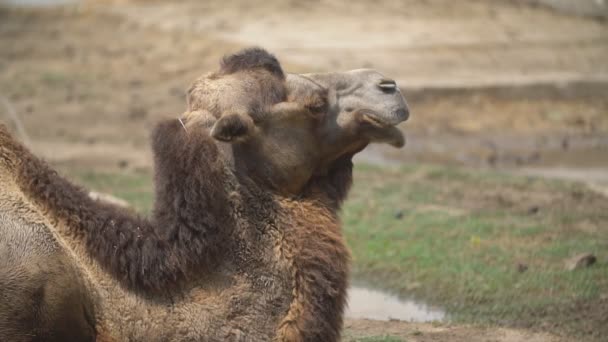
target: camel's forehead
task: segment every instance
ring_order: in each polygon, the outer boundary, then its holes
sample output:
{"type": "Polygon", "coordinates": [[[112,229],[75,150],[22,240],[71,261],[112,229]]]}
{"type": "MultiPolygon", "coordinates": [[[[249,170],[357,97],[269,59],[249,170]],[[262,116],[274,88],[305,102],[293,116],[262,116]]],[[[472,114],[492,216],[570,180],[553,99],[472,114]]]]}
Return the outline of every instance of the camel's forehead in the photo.
{"type": "Polygon", "coordinates": [[[338,79],[343,80],[347,79],[364,81],[365,80],[373,80],[377,79],[386,78],[382,73],[377,70],[373,69],[365,68],[355,69],[346,71],[338,72],[311,73],[297,74],[301,76],[316,79],[314,78],[329,79],[338,79]]]}
{"type": "Polygon", "coordinates": [[[403,96],[400,91],[396,81],[373,69],[357,69],[349,71],[339,72],[296,74],[288,74],[288,88],[290,83],[299,84],[306,84],[310,87],[321,87],[330,91],[334,91],[346,96],[357,97],[381,98],[386,101],[391,100],[399,102],[403,101],[403,96]]]}
{"type": "Polygon", "coordinates": [[[382,73],[374,69],[370,69],[365,68],[361,69],[356,69],[344,72],[344,74],[346,74],[352,77],[357,78],[364,80],[369,80],[382,79],[387,78],[382,73]]]}
{"type": "Polygon", "coordinates": [[[386,87],[390,85],[395,89],[397,86],[396,82],[375,69],[355,69],[352,70],[341,72],[314,73],[298,74],[292,74],[288,75],[288,81],[291,79],[300,79],[300,82],[304,82],[301,80],[308,80],[325,88],[339,90],[347,88],[351,89],[354,87],[366,89],[373,89],[386,87]]]}

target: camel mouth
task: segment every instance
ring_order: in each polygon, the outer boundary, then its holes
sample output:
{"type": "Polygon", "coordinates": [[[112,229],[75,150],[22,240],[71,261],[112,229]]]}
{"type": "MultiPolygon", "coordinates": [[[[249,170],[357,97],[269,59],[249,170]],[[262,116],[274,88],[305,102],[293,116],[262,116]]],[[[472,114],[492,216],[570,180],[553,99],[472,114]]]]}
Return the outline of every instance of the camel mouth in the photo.
{"type": "Polygon", "coordinates": [[[380,128],[389,127],[391,126],[374,114],[364,113],[362,117],[362,120],[371,125],[380,128]]]}
{"type": "Polygon", "coordinates": [[[386,143],[394,147],[399,148],[403,147],[405,144],[405,137],[402,131],[396,126],[401,122],[407,119],[399,120],[388,120],[374,112],[370,111],[363,111],[361,118],[362,123],[367,130],[366,134],[372,142],[382,143],[386,143]]]}

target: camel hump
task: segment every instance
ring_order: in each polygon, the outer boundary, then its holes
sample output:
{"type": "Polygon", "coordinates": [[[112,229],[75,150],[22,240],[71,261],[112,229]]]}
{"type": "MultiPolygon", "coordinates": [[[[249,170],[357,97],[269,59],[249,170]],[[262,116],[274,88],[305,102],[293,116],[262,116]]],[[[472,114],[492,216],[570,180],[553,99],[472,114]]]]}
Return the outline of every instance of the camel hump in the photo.
{"type": "Polygon", "coordinates": [[[272,74],[280,78],[284,79],[285,77],[284,73],[280,64],[276,57],[260,47],[254,47],[245,49],[233,54],[223,57],[221,64],[221,72],[225,74],[231,74],[240,71],[255,69],[259,68],[267,70],[272,74]]]}
{"type": "Polygon", "coordinates": [[[0,293],[3,298],[0,302],[0,341],[53,341],[95,341],[95,320],[93,302],[76,267],[54,239],[47,227],[40,223],[28,222],[16,214],[7,213],[0,208],[0,293]]]}

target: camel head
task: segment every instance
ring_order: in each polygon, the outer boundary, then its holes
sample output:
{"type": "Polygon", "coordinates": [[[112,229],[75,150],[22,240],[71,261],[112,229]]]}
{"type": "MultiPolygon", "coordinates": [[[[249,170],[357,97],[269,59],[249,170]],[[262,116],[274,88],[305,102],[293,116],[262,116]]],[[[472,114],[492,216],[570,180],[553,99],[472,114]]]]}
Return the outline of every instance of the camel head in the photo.
{"type": "Polygon", "coordinates": [[[343,146],[357,145],[363,147],[372,142],[387,143],[398,148],[404,146],[405,142],[402,132],[395,126],[409,118],[409,108],[395,81],[372,69],[359,69],[346,72],[307,74],[289,74],[286,81],[289,96],[288,101],[295,102],[305,101],[308,92],[316,92],[327,105],[321,118],[321,131],[327,144],[335,145],[339,150],[343,146]]]}
{"type": "Polygon", "coordinates": [[[239,71],[224,75],[213,74],[197,81],[199,92],[190,92],[189,103],[205,103],[202,107],[188,109],[210,118],[211,135],[220,142],[231,145],[232,158],[236,168],[256,176],[283,192],[296,195],[312,177],[323,174],[330,170],[336,161],[351,157],[371,143],[385,143],[401,148],[405,142],[403,134],[396,126],[408,118],[409,112],[406,102],[395,81],[372,69],[361,69],[343,72],[304,74],[283,74],[275,58],[268,54],[277,64],[268,69],[269,62],[260,62],[260,50],[256,49],[256,59],[249,64],[243,62],[242,56],[247,54],[248,49],[239,54],[239,66],[248,65],[239,71]],[[229,104],[219,104],[220,100],[209,101],[210,88],[215,93],[219,88],[233,101],[229,104]],[[206,93],[206,100],[202,101],[197,98],[206,93]]]}

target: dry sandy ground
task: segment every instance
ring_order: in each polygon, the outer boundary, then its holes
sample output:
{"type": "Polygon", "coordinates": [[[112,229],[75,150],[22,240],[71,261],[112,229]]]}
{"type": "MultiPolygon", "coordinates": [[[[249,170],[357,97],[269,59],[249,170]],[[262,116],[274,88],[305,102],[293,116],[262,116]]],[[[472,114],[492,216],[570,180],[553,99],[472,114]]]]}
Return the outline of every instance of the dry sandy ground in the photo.
{"type": "MultiPolygon", "coordinates": [[[[0,96],[5,97],[19,117],[32,141],[32,148],[56,165],[128,170],[147,169],[152,165],[146,139],[154,122],[164,116],[178,116],[185,107],[184,90],[202,72],[215,68],[220,57],[245,45],[262,45],[277,54],[287,70],[300,72],[373,67],[398,80],[410,100],[412,119],[403,126],[409,137],[409,147],[396,151],[375,147],[363,157],[376,162],[418,162],[515,167],[519,170],[561,167],[585,166],[581,178],[588,177],[593,169],[603,181],[608,165],[608,58],[608,23],[592,19],[576,17],[504,1],[461,1],[445,0],[407,1],[265,1],[263,5],[244,0],[184,1],[172,3],[119,1],[115,5],[101,0],[62,9],[0,9],[0,96]]],[[[553,336],[510,330],[397,322],[347,321],[349,337],[389,334],[415,341],[558,341],[553,336]]],[[[0,107],[0,121],[9,122],[6,108],[0,107]]]]}
{"type": "Polygon", "coordinates": [[[115,7],[116,11],[125,15],[134,22],[168,31],[198,32],[246,45],[257,44],[274,51],[280,58],[299,63],[309,70],[353,69],[363,67],[377,68],[396,79],[405,87],[465,87],[502,84],[522,84],[589,79],[608,80],[608,27],[601,22],[572,16],[559,15],[551,11],[504,1],[463,1],[441,0],[411,1],[382,0],[376,1],[278,1],[251,2],[239,0],[220,1],[182,1],[179,6],[161,2],[143,5],[115,7]]]}
{"type": "Polygon", "coordinates": [[[89,163],[104,165],[115,164],[148,167],[151,161],[145,150],[148,128],[159,116],[181,114],[184,90],[196,76],[212,68],[220,56],[241,46],[255,44],[267,47],[281,58],[289,71],[316,71],[373,67],[399,80],[412,107],[412,119],[404,125],[410,137],[410,146],[397,154],[389,150],[388,156],[411,162],[424,161],[485,165],[527,166],[565,164],[593,167],[608,165],[607,148],[608,99],[600,94],[608,90],[608,25],[604,22],[560,14],[498,0],[457,2],[445,0],[357,2],[326,1],[304,2],[267,1],[260,5],[238,0],[200,2],[184,1],[168,4],[161,2],[129,2],[125,5],[82,5],[72,10],[32,13],[4,12],[0,33],[4,48],[0,51],[1,89],[20,114],[28,131],[34,138],[36,150],[58,163],[84,159],[89,163]],[[589,92],[580,91],[572,97],[558,92],[539,92],[537,85],[568,89],[573,82],[593,83],[589,92]],[[494,87],[523,90],[506,100],[488,90],[494,87]],[[454,94],[431,90],[455,88],[454,94]],[[530,88],[513,87],[522,83],[530,88]]]}
{"type": "Polygon", "coordinates": [[[393,321],[351,320],[347,320],[345,324],[346,332],[344,339],[347,341],[356,341],[358,338],[366,336],[389,336],[401,339],[408,342],[524,342],[565,342],[570,340],[543,333],[534,333],[526,331],[493,327],[485,328],[461,325],[414,323],[393,321]]]}

